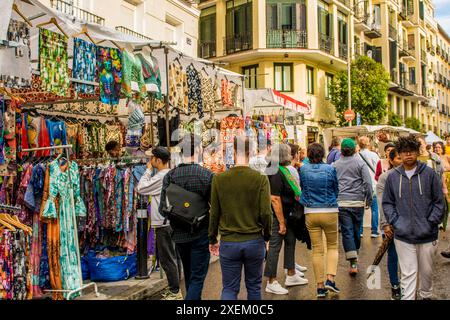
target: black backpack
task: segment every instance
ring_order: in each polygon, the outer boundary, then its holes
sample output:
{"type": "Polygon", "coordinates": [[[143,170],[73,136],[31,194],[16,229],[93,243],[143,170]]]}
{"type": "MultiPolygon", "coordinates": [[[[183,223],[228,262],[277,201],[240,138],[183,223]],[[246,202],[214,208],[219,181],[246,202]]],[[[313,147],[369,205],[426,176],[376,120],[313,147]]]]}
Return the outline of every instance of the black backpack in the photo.
{"type": "Polygon", "coordinates": [[[200,195],[196,193],[188,191],[178,185],[171,183],[166,191],[167,208],[164,208],[163,211],[167,216],[171,222],[172,225],[188,230],[193,233],[198,229],[203,221],[207,218],[210,208],[209,203],[200,195]]]}

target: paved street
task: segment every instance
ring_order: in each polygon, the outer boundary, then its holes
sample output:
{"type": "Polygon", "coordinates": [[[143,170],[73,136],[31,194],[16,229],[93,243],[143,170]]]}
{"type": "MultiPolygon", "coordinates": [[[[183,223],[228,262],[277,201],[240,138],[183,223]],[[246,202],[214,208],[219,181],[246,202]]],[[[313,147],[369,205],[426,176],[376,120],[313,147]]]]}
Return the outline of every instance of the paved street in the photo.
{"type": "MultiPolygon", "coordinates": [[[[381,266],[382,273],[381,282],[381,289],[377,290],[368,290],[366,283],[366,276],[365,271],[371,263],[381,242],[381,238],[375,239],[370,239],[370,229],[365,227],[365,232],[360,253],[360,274],[353,279],[347,274],[348,264],[345,260],[342,244],[340,242],[340,250],[338,272],[336,280],[341,292],[339,295],[330,294],[328,299],[344,299],[355,300],[359,299],[370,300],[379,300],[390,299],[390,286],[386,266],[386,256],[382,259],[381,266]]],[[[296,254],[296,262],[305,266],[309,269],[305,274],[310,283],[305,286],[298,286],[289,288],[289,295],[278,295],[268,294],[264,292],[263,299],[270,300],[301,300],[316,299],[316,295],[312,262],[312,252],[307,250],[305,245],[298,243],[296,254]]],[[[450,299],[450,287],[449,283],[450,273],[450,260],[443,258],[439,253],[435,261],[434,282],[434,294],[436,299],[450,299]]],[[[220,299],[221,289],[221,275],[219,261],[210,265],[210,266],[203,293],[203,300],[220,299]]],[[[439,252],[450,244],[450,230],[445,233],[440,235],[439,252]]],[[[246,299],[246,294],[245,285],[242,280],[239,299],[246,299]]],[[[279,270],[279,280],[283,285],[285,277],[284,272],[281,267],[279,270]]],[[[265,280],[263,283],[263,292],[265,287],[265,280]]],[[[283,265],[279,262],[279,266],[283,265]]],[[[282,260],[282,253],[280,257],[282,260]]]]}

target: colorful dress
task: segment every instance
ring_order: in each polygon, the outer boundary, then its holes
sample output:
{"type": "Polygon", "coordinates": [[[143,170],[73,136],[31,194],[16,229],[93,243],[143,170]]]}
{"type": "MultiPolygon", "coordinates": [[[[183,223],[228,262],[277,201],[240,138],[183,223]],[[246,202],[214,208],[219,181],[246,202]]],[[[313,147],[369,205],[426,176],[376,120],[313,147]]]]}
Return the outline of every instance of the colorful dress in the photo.
{"type": "MultiPolygon", "coordinates": [[[[82,276],[78,267],[79,265],[78,261],[79,249],[75,233],[76,227],[74,223],[73,215],[86,217],[86,209],[80,195],[80,179],[78,165],[74,162],[70,162],[67,169],[63,172],[57,160],[49,163],[50,173],[49,196],[44,208],[43,215],[46,218],[58,218],[58,213],[56,209],[55,198],[59,195],[59,211],[60,233],[60,258],[62,285],[64,290],[74,290],[80,288],[82,281],[82,276]]],[[[67,293],[63,295],[67,298],[67,293]]]]}
{"type": "Polygon", "coordinates": [[[119,104],[121,87],[122,85],[122,53],[119,49],[104,47],[97,47],[97,65],[99,77],[100,89],[100,101],[106,104],[115,105],[119,104]]]}
{"type": "MultiPolygon", "coordinates": [[[[75,79],[94,82],[96,79],[97,62],[96,58],[97,47],[96,45],[78,38],[74,38],[74,47],[73,62],[72,77],[75,79]]],[[[74,83],[73,87],[76,92],[87,94],[95,94],[95,87],[92,85],[83,84],[79,83],[74,83]]]]}
{"type": "Polygon", "coordinates": [[[162,96],[161,85],[162,84],[159,66],[157,59],[151,55],[147,60],[143,55],[139,53],[135,55],[141,61],[142,65],[142,70],[145,84],[149,86],[149,90],[147,91],[152,91],[155,95],[156,99],[162,100],[162,96]]]}
{"type": "Polygon", "coordinates": [[[126,51],[123,51],[122,56],[123,75],[122,90],[123,94],[128,98],[132,98],[132,82],[136,82],[139,88],[140,97],[144,99],[147,95],[147,91],[143,76],[141,60],[132,54],[126,51]]]}
{"type": "Polygon", "coordinates": [[[68,94],[70,83],[68,67],[67,37],[58,33],[53,32],[49,30],[41,28],[39,34],[39,56],[40,76],[42,83],[42,90],[53,93],[63,97],[69,96],[68,94]]]}

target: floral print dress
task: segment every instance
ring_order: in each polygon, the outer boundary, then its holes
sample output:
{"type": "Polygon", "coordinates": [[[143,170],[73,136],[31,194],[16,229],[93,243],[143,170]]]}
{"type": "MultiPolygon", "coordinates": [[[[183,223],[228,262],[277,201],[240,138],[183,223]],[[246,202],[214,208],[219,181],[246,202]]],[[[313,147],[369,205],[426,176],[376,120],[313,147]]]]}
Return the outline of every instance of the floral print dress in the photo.
{"type": "MultiPolygon", "coordinates": [[[[75,235],[76,226],[74,224],[73,215],[84,217],[86,216],[86,208],[80,196],[80,179],[78,165],[74,162],[70,162],[67,169],[63,171],[57,160],[49,163],[50,174],[49,197],[45,205],[43,213],[44,218],[59,218],[60,230],[60,258],[62,285],[64,290],[74,290],[80,288],[82,281],[82,276],[79,269],[78,256],[79,247],[75,235]],[[59,215],[56,210],[56,206],[54,200],[59,195],[59,215]],[[73,199],[70,197],[73,193],[73,199]]],[[[67,298],[67,292],[63,295],[67,298]]]]}
{"type": "Polygon", "coordinates": [[[113,105],[118,105],[119,103],[122,84],[122,53],[119,49],[104,47],[97,47],[97,65],[99,77],[100,89],[100,99],[102,103],[113,105]]]}
{"type": "MultiPolygon", "coordinates": [[[[75,79],[94,82],[96,79],[96,55],[97,49],[96,45],[78,38],[74,38],[74,47],[73,62],[72,77],[75,79]]],[[[95,94],[95,87],[91,85],[79,83],[74,83],[73,87],[76,92],[87,94],[95,94]]]]}
{"type": "Polygon", "coordinates": [[[68,60],[67,37],[58,33],[45,29],[41,28],[39,34],[39,56],[40,76],[42,83],[42,90],[64,97],[68,96],[70,83],[68,68],[68,60]]]}

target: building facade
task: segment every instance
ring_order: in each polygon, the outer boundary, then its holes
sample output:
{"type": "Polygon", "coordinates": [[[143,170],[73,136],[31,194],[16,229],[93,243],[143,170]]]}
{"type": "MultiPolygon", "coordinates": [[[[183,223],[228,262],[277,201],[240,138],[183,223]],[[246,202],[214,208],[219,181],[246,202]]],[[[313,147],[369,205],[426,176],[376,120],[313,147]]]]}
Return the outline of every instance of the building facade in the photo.
{"type": "Polygon", "coordinates": [[[450,108],[449,110],[450,102],[450,37],[440,25],[438,25],[438,31],[436,37],[436,45],[435,49],[436,53],[435,58],[435,62],[431,68],[430,72],[433,72],[434,90],[439,111],[439,133],[444,136],[450,132],[450,108]]]}
{"type": "Polygon", "coordinates": [[[164,41],[173,41],[177,42],[176,49],[190,56],[197,57],[199,26],[198,21],[200,13],[193,1],[175,0],[56,0],[39,0],[44,4],[63,12],[77,17],[83,20],[111,27],[125,33],[134,35],[138,37],[164,41]]]}
{"type": "MultiPolygon", "coordinates": [[[[443,126],[442,103],[449,104],[443,100],[444,85],[439,83],[439,99],[434,75],[437,65],[436,59],[440,59],[439,65],[442,78],[448,78],[448,65],[443,66],[442,56],[436,56],[436,42],[448,43],[446,36],[438,26],[434,17],[434,7],[429,0],[235,0],[206,0],[199,3],[200,15],[199,57],[228,62],[231,70],[247,75],[246,86],[250,88],[272,88],[308,104],[313,112],[305,117],[306,124],[305,143],[319,141],[323,128],[332,125],[336,119],[335,108],[330,102],[329,85],[336,72],[346,69],[348,59],[354,59],[361,55],[367,55],[384,66],[391,76],[387,107],[404,121],[408,118],[416,118],[421,121],[423,130],[432,130],[439,134],[448,128],[443,126]]],[[[449,98],[446,91],[444,97],[449,98]]]]}

